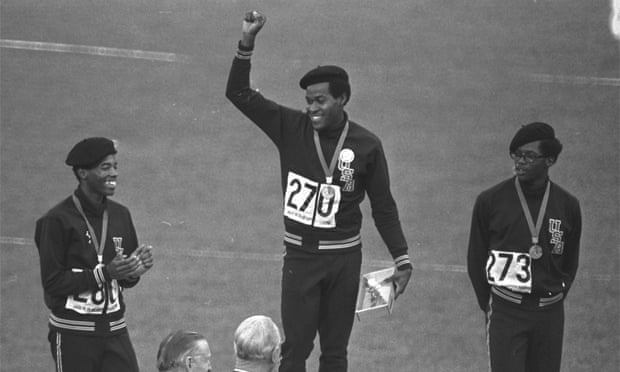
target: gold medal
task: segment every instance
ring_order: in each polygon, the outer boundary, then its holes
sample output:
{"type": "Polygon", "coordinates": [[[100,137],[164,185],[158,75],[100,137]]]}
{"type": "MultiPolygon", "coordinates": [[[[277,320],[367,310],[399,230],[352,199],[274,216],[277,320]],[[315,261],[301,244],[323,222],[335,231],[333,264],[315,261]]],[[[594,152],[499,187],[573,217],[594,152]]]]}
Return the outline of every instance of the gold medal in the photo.
{"type": "Polygon", "coordinates": [[[531,258],[536,260],[542,257],[543,253],[543,250],[541,246],[536,244],[535,244],[530,247],[529,252],[531,258]]]}
{"type": "Polygon", "coordinates": [[[334,187],[327,185],[321,190],[321,195],[322,195],[324,199],[328,200],[332,199],[335,195],[334,187]]]}

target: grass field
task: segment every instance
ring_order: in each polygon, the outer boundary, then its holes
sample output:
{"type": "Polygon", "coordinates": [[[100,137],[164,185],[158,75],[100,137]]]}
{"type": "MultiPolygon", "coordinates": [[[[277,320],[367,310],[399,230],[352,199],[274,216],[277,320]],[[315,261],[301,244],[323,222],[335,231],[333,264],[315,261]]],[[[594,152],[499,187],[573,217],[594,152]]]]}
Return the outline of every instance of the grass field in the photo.
{"type": "MultiPolygon", "coordinates": [[[[102,135],[120,140],[120,182],[115,199],[130,207],[141,241],[155,245],[156,265],[135,289],[125,292],[128,322],[142,370],[154,370],[155,351],[162,337],[175,328],[193,329],[207,334],[212,348],[214,371],[228,371],[232,365],[232,331],[249,314],[264,313],[279,321],[279,284],[283,233],[276,147],[223,97],[226,78],[239,36],[243,12],[254,7],[266,13],[269,21],[259,37],[253,61],[253,84],[269,97],[292,107],[304,107],[303,93],[296,85],[301,74],[321,63],[336,63],[350,71],[353,95],[347,108],[351,118],[380,135],[387,153],[393,188],[415,267],[411,283],[390,317],[355,323],[349,349],[350,371],[486,371],[487,361],[482,314],[478,308],[464,267],[471,210],[477,193],[511,175],[507,146],[518,125],[537,120],[551,122],[566,148],[551,172],[552,178],[581,200],[584,222],[580,271],[567,300],[563,371],[618,371],[620,360],[620,234],[620,132],[620,48],[608,29],[609,5],[606,1],[555,0],[513,1],[396,0],[386,3],[363,0],[254,1],[234,0],[112,0],[101,2],[70,0],[4,0],[0,5],[0,33],[4,48],[0,49],[0,371],[49,371],[53,368],[46,338],[47,330],[36,249],[32,243],[35,220],[74,189],[76,180],[63,162],[70,147],[84,137],[102,135]],[[178,61],[119,57],[91,54],[13,48],[14,40],[172,53],[178,61]]],[[[364,272],[389,265],[389,257],[364,203],[364,272]]],[[[315,354],[308,362],[309,370],[318,369],[315,354]]]]}

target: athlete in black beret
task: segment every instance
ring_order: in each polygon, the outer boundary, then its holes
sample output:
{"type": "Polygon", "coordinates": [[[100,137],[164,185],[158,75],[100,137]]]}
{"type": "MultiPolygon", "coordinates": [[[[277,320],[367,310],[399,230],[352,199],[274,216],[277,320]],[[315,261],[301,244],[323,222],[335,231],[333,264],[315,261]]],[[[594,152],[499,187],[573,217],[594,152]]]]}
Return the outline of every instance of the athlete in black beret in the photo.
{"type": "Polygon", "coordinates": [[[117,150],[114,141],[103,137],[91,137],[83,140],[78,143],[72,148],[67,156],[65,163],[70,166],[88,169],[95,166],[104,158],[109,155],[113,155],[117,153],[117,150]]]}
{"type": "Polygon", "coordinates": [[[107,138],[95,137],[85,139],[74,146],[67,156],[65,163],[72,167],[79,183],[73,194],[51,209],[36,222],[35,239],[40,259],[41,278],[45,303],[50,310],[48,339],[57,371],[110,372],[138,372],[138,365],[124,318],[125,308],[124,295],[128,292],[122,290],[134,287],[144,273],[152,267],[153,261],[150,246],[140,245],[129,210],[124,206],[108,198],[115,194],[118,176],[116,155],[117,151],[113,141],[107,138]]]}
{"type": "Polygon", "coordinates": [[[476,200],[472,218],[468,251],[468,272],[481,310],[485,312],[491,370],[495,372],[560,371],[564,324],[564,300],[573,283],[578,268],[581,230],[581,215],[579,202],[574,196],[549,179],[549,168],[555,164],[563,147],[550,124],[535,122],[523,126],[516,133],[509,146],[509,153],[514,162],[514,176],[481,193],[476,200]]]}
{"type": "Polygon", "coordinates": [[[542,149],[545,155],[557,158],[562,150],[562,145],[559,140],[555,137],[555,131],[549,124],[541,122],[534,122],[522,126],[515,134],[509,146],[509,151],[511,154],[516,152],[519,147],[525,144],[537,141],[541,141],[542,149]]]}

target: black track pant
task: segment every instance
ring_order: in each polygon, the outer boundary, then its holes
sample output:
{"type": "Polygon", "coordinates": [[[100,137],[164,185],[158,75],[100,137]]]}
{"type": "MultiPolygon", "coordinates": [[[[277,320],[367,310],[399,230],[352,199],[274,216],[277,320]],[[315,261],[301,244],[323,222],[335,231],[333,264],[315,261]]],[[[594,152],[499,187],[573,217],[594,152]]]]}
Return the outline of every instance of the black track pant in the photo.
{"type": "Polygon", "coordinates": [[[57,372],[138,372],[139,370],[135,353],[127,332],[117,335],[109,337],[97,337],[85,336],[61,333],[56,331],[50,331],[48,337],[53,358],[54,358],[57,372]]]}
{"type": "Polygon", "coordinates": [[[347,347],[353,324],[359,281],[362,254],[360,250],[348,253],[323,255],[311,254],[288,248],[283,263],[281,310],[285,341],[282,347],[282,360],[279,372],[306,372],[305,363],[312,350],[315,336],[319,333],[321,354],[319,372],[342,372],[347,370],[347,347]]]}
{"type": "Polygon", "coordinates": [[[491,371],[496,372],[560,372],[563,337],[564,319],[563,302],[557,303],[542,311],[535,311],[523,310],[507,304],[492,296],[489,313],[487,315],[487,339],[490,357],[491,371]]]}

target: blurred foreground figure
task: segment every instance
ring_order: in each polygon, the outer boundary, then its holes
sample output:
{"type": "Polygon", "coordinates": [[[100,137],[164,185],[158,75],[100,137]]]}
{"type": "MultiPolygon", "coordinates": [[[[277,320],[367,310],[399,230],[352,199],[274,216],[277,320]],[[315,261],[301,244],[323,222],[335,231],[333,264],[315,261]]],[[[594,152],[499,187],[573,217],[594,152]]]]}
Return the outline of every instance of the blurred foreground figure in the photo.
{"type": "Polygon", "coordinates": [[[211,351],[207,339],[202,335],[198,333],[189,331],[179,330],[169,334],[161,341],[157,355],[157,369],[161,372],[211,372],[211,351]]]}
{"type": "Polygon", "coordinates": [[[282,339],[278,328],[271,318],[261,315],[256,315],[246,319],[239,325],[234,334],[235,367],[234,372],[276,372],[280,364],[281,354],[281,345],[282,339]]]}

